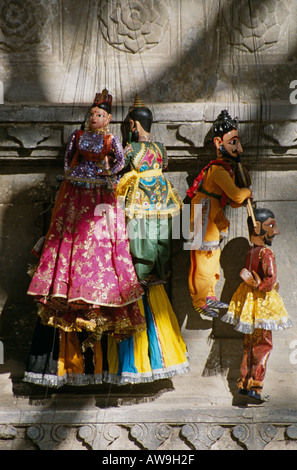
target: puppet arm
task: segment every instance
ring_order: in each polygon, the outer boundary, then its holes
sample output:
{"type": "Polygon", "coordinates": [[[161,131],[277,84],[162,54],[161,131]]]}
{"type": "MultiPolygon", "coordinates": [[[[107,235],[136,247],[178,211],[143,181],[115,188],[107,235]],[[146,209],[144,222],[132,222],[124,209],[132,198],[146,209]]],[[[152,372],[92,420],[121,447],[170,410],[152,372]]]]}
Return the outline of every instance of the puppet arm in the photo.
{"type": "Polygon", "coordinates": [[[118,137],[116,136],[112,136],[112,149],[114,153],[115,159],[115,163],[111,168],[110,172],[112,173],[110,174],[115,174],[122,170],[124,168],[125,164],[125,156],[123,148],[121,143],[118,137]]]}
{"type": "Polygon", "coordinates": [[[262,267],[264,275],[263,279],[259,285],[259,290],[269,292],[275,287],[277,278],[277,274],[275,258],[273,253],[269,248],[265,248],[261,250],[260,257],[262,263],[262,267]]]}
{"type": "Polygon", "coordinates": [[[68,140],[64,158],[64,171],[66,175],[69,170],[71,170],[71,162],[75,153],[76,149],[76,135],[77,131],[75,130],[76,131],[72,132],[68,140]]]}
{"type": "Polygon", "coordinates": [[[241,205],[245,200],[251,196],[251,190],[247,188],[240,188],[235,185],[235,183],[230,175],[224,168],[220,167],[216,167],[216,170],[213,175],[213,181],[216,185],[220,187],[223,192],[236,204],[241,205]]]}

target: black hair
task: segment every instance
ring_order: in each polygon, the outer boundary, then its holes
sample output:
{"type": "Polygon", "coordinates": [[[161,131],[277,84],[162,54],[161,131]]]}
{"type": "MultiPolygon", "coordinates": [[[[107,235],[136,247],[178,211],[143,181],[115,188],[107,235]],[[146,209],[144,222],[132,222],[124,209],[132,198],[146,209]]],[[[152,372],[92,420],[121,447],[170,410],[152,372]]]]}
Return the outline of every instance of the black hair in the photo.
{"type": "MultiPolygon", "coordinates": [[[[275,216],[274,214],[271,210],[264,208],[255,208],[254,211],[255,220],[260,222],[261,224],[267,220],[269,218],[273,218],[274,220],[275,216]]],[[[254,228],[252,220],[253,219],[249,216],[247,220],[248,228],[250,237],[253,234],[254,228]]],[[[263,235],[264,233],[261,227],[261,231],[259,235],[263,235]]]]}
{"type": "Polygon", "coordinates": [[[92,108],[97,107],[103,109],[109,114],[111,114],[111,105],[109,104],[110,103],[104,102],[99,104],[93,103],[91,107],[92,108]]]}
{"type": "Polygon", "coordinates": [[[232,119],[227,110],[222,110],[220,114],[217,117],[213,125],[213,137],[218,137],[222,138],[224,134],[228,133],[232,130],[237,130],[238,124],[238,118],[232,119]]]}
{"type": "Polygon", "coordinates": [[[134,121],[138,121],[146,132],[150,132],[152,123],[153,121],[153,117],[152,113],[150,109],[142,106],[143,107],[136,107],[130,108],[129,113],[129,118],[133,120],[134,121]]]}

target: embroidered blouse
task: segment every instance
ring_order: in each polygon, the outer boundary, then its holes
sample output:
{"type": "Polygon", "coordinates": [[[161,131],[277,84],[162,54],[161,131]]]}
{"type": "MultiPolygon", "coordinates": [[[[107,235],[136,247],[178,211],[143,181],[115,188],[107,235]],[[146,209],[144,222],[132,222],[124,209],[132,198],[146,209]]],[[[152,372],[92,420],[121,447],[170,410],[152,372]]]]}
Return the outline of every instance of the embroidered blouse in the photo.
{"type": "Polygon", "coordinates": [[[176,190],[172,186],[169,180],[164,176],[163,171],[167,166],[167,155],[166,148],[161,144],[157,142],[144,142],[134,143],[134,142],[125,146],[125,166],[131,170],[122,177],[117,188],[118,195],[126,197],[125,205],[126,209],[126,215],[130,217],[136,216],[141,217],[151,216],[156,217],[168,216],[169,213],[172,216],[177,214],[180,210],[183,204],[176,190]]]}
{"type": "Polygon", "coordinates": [[[68,142],[64,160],[64,165],[65,179],[75,184],[87,187],[93,187],[103,185],[112,189],[118,179],[117,174],[124,166],[125,159],[123,148],[118,137],[112,134],[94,133],[86,131],[75,130],[70,136],[68,142]],[[106,156],[112,161],[107,166],[106,162],[106,156]]]}

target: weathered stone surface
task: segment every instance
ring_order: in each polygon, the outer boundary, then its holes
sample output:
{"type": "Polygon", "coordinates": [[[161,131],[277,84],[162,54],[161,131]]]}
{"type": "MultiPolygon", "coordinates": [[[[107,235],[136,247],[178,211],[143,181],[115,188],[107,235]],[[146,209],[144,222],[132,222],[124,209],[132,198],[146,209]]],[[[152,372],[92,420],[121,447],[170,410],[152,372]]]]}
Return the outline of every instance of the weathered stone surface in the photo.
{"type": "MultiPolygon", "coordinates": [[[[147,2],[120,0],[92,2],[59,0],[45,1],[0,0],[0,281],[0,449],[147,450],[297,449],[297,420],[296,395],[297,373],[297,325],[296,249],[297,107],[296,90],[297,2],[288,0],[266,0],[254,2],[251,16],[247,0],[204,1],[200,0],[155,1],[147,2]],[[242,160],[251,172],[253,193],[258,206],[267,206],[275,212],[281,235],[275,239],[273,246],[277,261],[280,292],[294,323],[292,329],[274,334],[274,346],[265,380],[265,392],[270,395],[269,403],[257,404],[237,395],[236,384],[242,351],[242,336],[218,319],[212,321],[200,318],[192,309],[187,282],[190,253],[183,248],[189,226],[185,217],[173,241],[171,299],[189,351],[191,370],[187,375],[149,385],[117,388],[102,386],[97,388],[53,391],[23,384],[22,378],[36,317],[34,304],[25,293],[29,284],[28,265],[36,262],[29,252],[34,244],[46,231],[57,188],[57,176],[63,174],[63,157],[68,136],[83,123],[95,93],[106,86],[113,95],[112,131],[121,137],[128,109],[137,92],[153,111],[154,121],[152,137],[166,144],[169,158],[168,177],[184,199],[186,215],[190,206],[186,191],[203,166],[215,155],[210,132],[212,122],[223,108],[240,120],[239,132],[244,149],[242,160]]],[[[217,289],[222,300],[229,301],[240,280],[239,275],[248,245],[245,208],[230,210],[225,210],[231,223],[228,239],[222,244],[221,275],[217,289]]]]}

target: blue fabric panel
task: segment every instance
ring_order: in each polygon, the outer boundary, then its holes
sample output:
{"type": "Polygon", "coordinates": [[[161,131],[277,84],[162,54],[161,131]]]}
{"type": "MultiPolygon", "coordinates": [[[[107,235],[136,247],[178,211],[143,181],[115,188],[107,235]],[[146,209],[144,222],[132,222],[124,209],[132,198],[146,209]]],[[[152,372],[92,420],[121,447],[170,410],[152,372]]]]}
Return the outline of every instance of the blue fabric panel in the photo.
{"type": "Polygon", "coordinates": [[[146,320],[147,324],[147,332],[149,344],[149,352],[151,364],[152,369],[163,369],[163,364],[161,352],[153,316],[148,299],[146,292],[143,296],[143,302],[145,313],[146,320]]]}
{"type": "Polygon", "coordinates": [[[136,373],[138,372],[135,366],[134,355],[134,340],[133,336],[126,340],[119,343],[119,366],[118,375],[124,372],[136,373]]]}

